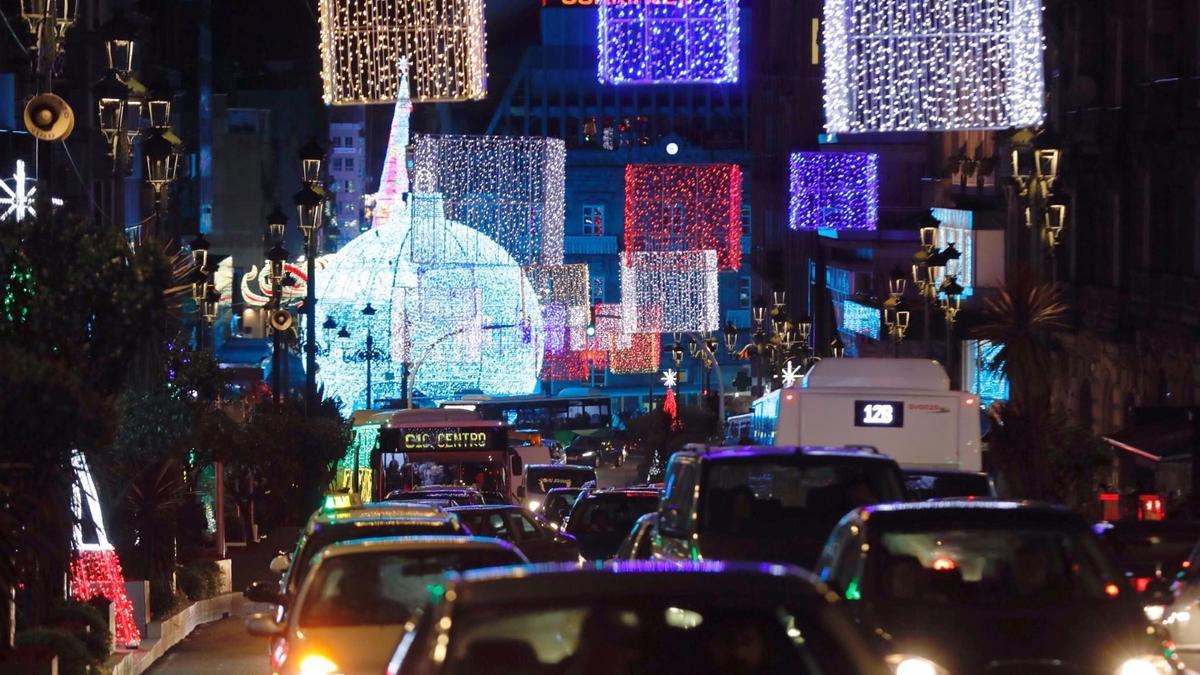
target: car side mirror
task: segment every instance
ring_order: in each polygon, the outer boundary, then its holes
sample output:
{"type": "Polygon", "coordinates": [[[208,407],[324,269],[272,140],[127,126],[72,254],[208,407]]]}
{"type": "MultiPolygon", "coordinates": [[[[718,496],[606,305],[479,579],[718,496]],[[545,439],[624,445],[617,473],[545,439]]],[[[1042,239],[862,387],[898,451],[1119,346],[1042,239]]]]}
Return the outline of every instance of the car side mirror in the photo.
{"type": "Polygon", "coordinates": [[[270,571],[278,575],[284,574],[290,568],[290,558],[285,554],[282,553],[272,558],[269,564],[270,571]]]}
{"type": "Polygon", "coordinates": [[[511,464],[513,475],[522,475],[524,466],[523,459],[520,455],[513,455],[511,459],[511,464]]]}
{"type": "Polygon", "coordinates": [[[270,614],[258,613],[252,615],[246,619],[244,624],[247,631],[251,636],[265,638],[272,638],[282,636],[285,632],[285,626],[276,621],[270,614]]]}
{"type": "Polygon", "coordinates": [[[243,593],[245,598],[253,602],[280,605],[284,604],[284,599],[282,594],[279,589],[278,584],[274,582],[258,580],[253,582],[247,586],[243,593]]]}

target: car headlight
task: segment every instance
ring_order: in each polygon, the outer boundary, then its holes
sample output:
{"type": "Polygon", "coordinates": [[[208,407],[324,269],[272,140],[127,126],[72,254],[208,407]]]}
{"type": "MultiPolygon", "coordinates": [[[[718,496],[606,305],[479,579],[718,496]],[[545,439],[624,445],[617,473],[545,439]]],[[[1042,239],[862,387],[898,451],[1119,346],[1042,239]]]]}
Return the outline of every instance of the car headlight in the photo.
{"type": "Polygon", "coordinates": [[[1164,617],[1166,608],[1164,605],[1154,604],[1143,606],[1145,617],[1150,621],[1155,623],[1160,622],[1164,617]]]}
{"type": "Polygon", "coordinates": [[[539,500],[530,499],[532,500],[528,500],[527,505],[528,510],[532,511],[536,511],[540,507],[541,503],[539,500]]]}
{"type": "Polygon", "coordinates": [[[885,660],[896,675],[948,675],[947,671],[928,659],[911,655],[895,654],[888,656],[885,660]]]}
{"type": "Polygon", "coordinates": [[[1169,675],[1176,672],[1170,661],[1161,656],[1151,655],[1130,659],[1124,662],[1114,675],[1169,675]]]}
{"type": "Polygon", "coordinates": [[[338,666],[328,658],[320,655],[313,654],[305,657],[301,662],[299,668],[299,675],[337,675],[338,671],[338,666]]]}
{"type": "Polygon", "coordinates": [[[581,457],[590,457],[595,455],[595,451],[589,451],[582,453],[581,457]]]}

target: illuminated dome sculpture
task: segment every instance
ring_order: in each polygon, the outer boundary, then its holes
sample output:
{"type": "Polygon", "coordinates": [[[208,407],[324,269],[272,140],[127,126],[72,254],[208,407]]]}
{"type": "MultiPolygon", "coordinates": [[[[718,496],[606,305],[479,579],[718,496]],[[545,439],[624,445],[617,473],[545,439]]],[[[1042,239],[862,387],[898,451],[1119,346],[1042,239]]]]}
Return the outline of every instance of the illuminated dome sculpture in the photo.
{"type": "MultiPolygon", "coordinates": [[[[354,239],[337,253],[317,279],[317,320],[323,323],[327,316],[350,335],[341,339],[327,330],[318,359],[318,380],[326,395],[340,399],[345,414],[366,406],[367,334],[373,339],[371,402],[403,397],[404,363],[410,364],[412,389],[435,399],[453,398],[471,389],[492,395],[526,394],[536,390],[543,349],[542,311],[535,290],[518,264],[499,244],[477,230],[445,218],[441,194],[408,194],[406,199],[394,199],[388,220],[354,239]],[[375,311],[373,317],[362,314],[368,302],[375,311]]],[[[392,138],[387,155],[402,165],[407,133],[392,138]]],[[[387,194],[399,186],[381,184],[381,191],[387,194]]],[[[409,114],[403,104],[397,106],[397,114],[409,114]]]]}

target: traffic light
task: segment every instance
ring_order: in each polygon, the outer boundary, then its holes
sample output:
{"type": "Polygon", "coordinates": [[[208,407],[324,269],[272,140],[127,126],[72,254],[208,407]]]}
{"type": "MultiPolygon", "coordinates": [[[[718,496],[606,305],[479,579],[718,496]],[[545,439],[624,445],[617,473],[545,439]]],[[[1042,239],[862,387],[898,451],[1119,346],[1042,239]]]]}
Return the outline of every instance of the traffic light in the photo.
{"type": "Polygon", "coordinates": [[[586,328],[586,335],[590,338],[595,336],[596,305],[594,304],[590,306],[590,313],[589,322],[586,328]]]}

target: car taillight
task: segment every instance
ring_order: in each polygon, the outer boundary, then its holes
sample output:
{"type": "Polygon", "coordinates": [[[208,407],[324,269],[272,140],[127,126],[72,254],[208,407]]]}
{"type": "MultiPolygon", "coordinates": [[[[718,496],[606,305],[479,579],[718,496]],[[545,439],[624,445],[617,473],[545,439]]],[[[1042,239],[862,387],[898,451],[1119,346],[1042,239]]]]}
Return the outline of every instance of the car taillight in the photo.
{"type": "Polygon", "coordinates": [[[1138,577],[1134,579],[1134,587],[1138,593],[1144,593],[1152,579],[1149,577],[1138,577]]]}

